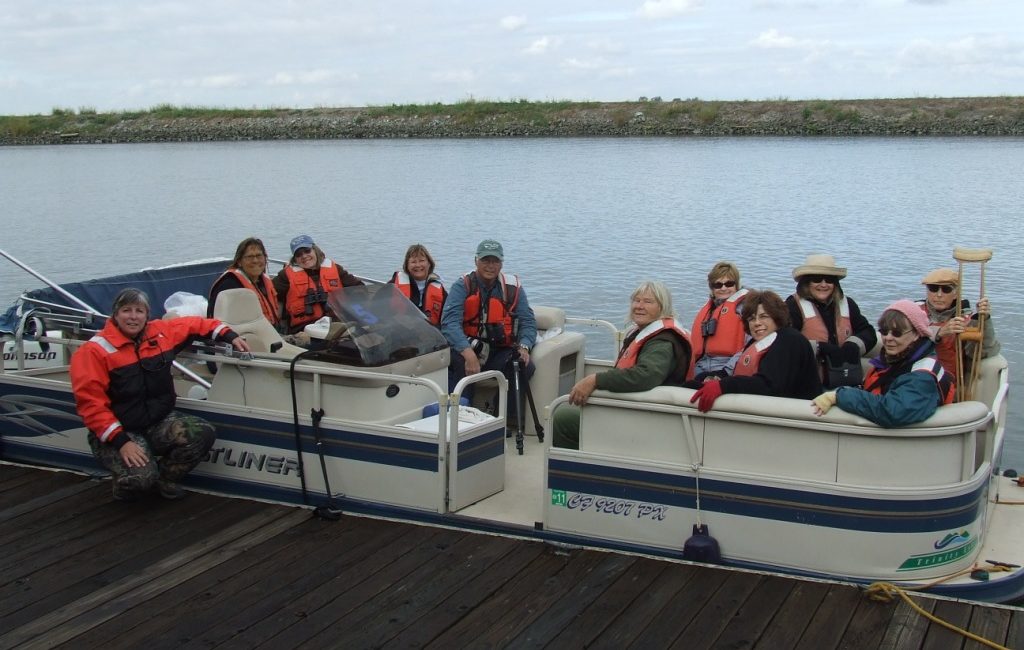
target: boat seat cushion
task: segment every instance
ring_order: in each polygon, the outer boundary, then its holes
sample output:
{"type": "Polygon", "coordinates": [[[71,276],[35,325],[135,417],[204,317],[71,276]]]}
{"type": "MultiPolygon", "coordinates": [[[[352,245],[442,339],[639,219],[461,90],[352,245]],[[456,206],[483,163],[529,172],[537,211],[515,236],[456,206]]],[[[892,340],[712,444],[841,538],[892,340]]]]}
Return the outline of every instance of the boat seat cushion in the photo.
{"type": "Polygon", "coordinates": [[[254,353],[269,353],[274,343],[282,343],[278,353],[286,355],[290,358],[303,349],[283,342],[282,337],[262,313],[258,298],[250,289],[237,288],[221,291],[218,295],[213,314],[215,318],[227,324],[248,342],[254,353]]]}

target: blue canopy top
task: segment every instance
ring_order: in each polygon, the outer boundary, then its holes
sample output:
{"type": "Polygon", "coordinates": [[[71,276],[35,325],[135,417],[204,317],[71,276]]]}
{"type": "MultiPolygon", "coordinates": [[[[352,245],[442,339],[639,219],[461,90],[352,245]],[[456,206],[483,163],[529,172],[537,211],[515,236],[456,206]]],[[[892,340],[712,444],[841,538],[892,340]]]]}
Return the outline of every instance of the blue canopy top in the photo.
{"type": "MultiPolygon", "coordinates": [[[[145,291],[150,299],[152,318],[161,318],[165,313],[164,302],[173,293],[181,291],[207,297],[214,281],[230,265],[230,260],[223,259],[214,261],[193,263],[145,270],[131,273],[60,285],[63,289],[102,313],[108,313],[115,297],[124,288],[133,287],[145,291]]],[[[24,295],[30,298],[78,309],[82,309],[53,288],[49,287],[28,292],[24,295]]],[[[16,330],[20,317],[21,300],[0,316],[0,332],[11,334],[16,330]]]]}

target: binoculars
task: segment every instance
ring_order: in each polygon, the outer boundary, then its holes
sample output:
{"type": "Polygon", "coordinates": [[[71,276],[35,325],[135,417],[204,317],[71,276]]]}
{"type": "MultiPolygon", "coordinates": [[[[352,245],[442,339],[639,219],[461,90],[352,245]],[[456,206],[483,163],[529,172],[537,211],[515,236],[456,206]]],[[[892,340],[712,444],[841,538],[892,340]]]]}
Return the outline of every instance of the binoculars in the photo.
{"type": "Polygon", "coordinates": [[[713,318],[701,323],[701,332],[702,336],[707,337],[713,336],[715,334],[717,327],[717,319],[713,318]]]}

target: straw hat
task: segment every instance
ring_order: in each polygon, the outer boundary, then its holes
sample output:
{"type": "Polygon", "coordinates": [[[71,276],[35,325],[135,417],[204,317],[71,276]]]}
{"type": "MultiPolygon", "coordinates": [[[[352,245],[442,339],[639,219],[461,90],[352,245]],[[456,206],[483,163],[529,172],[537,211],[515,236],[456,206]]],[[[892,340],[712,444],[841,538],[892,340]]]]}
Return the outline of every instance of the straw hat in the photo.
{"type": "Polygon", "coordinates": [[[819,275],[832,276],[841,279],[846,277],[847,273],[847,269],[842,267],[837,267],[833,256],[826,254],[813,254],[808,255],[803,265],[796,267],[793,271],[793,279],[798,281],[800,277],[807,275],[819,275]]]}
{"type": "Polygon", "coordinates": [[[921,284],[928,285],[926,284],[946,285],[957,286],[959,280],[957,272],[951,269],[945,268],[938,268],[930,272],[922,279],[921,284]]]}

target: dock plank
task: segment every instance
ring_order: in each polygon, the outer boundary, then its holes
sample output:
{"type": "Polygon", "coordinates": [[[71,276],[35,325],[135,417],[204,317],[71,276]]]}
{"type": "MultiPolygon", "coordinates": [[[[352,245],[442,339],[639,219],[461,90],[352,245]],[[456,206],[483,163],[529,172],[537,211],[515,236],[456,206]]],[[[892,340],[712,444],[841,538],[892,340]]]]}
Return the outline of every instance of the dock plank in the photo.
{"type": "Polygon", "coordinates": [[[432,648],[463,647],[469,645],[505,647],[572,585],[598,566],[603,558],[601,553],[584,554],[551,549],[496,591],[492,598],[472,611],[426,646],[432,648]]]}
{"type": "MultiPolygon", "coordinates": [[[[963,647],[964,637],[956,632],[934,624],[929,626],[924,641],[921,646],[921,650],[953,650],[963,647]]],[[[944,621],[957,627],[964,628],[969,624],[971,613],[971,605],[965,606],[961,603],[951,601],[936,601],[933,614],[944,621]]]]}
{"type": "MultiPolygon", "coordinates": [[[[973,607],[970,621],[966,630],[982,638],[993,640],[1001,644],[1005,642],[1008,634],[1012,614],[1009,610],[997,608],[991,608],[973,607]]],[[[967,638],[964,644],[964,650],[983,650],[986,646],[976,641],[967,638]]]]}
{"type": "MultiPolygon", "coordinates": [[[[485,571],[510,553],[516,544],[513,540],[489,536],[467,535],[426,563],[407,575],[401,580],[333,621],[331,626],[351,630],[346,641],[356,647],[379,647],[399,634],[417,617],[417,612],[442,602],[459,589],[462,584],[485,571]]],[[[310,639],[315,645],[329,640],[332,630],[328,628],[310,639]]]]}
{"type": "Polygon", "coordinates": [[[598,639],[615,620],[622,616],[629,606],[639,598],[646,596],[655,581],[666,569],[666,563],[641,557],[630,570],[622,572],[614,583],[594,602],[582,610],[553,637],[549,645],[553,647],[589,647],[598,639]]]}
{"type": "MultiPolygon", "coordinates": [[[[545,552],[545,546],[539,543],[529,544],[520,544],[516,543],[509,554],[491,566],[490,570],[481,573],[463,583],[456,592],[443,601],[424,611],[420,611],[419,617],[385,644],[383,648],[418,648],[422,647],[460,620],[466,613],[478,607],[489,598],[503,585],[516,576],[545,552]]],[[[532,595],[526,594],[524,598],[529,599],[532,595]]]]}
{"type": "Polygon", "coordinates": [[[254,530],[265,536],[271,536],[295,524],[298,517],[304,517],[303,513],[263,509],[237,523],[176,552],[140,571],[108,585],[10,632],[0,637],[1,642],[23,643],[35,637],[46,636],[38,642],[48,647],[75,638],[80,633],[114,617],[148,594],[164,590],[168,584],[174,584],[233,556],[232,542],[254,530]],[[226,550],[211,552],[226,544],[226,550]]]}
{"type": "Polygon", "coordinates": [[[816,614],[829,588],[827,583],[813,581],[798,580],[774,614],[772,621],[754,647],[759,648],[794,648],[816,614]]]}
{"type": "MultiPolygon", "coordinates": [[[[917,648],[922,644],[930,623],[929,619],[918,612],[906,602],[901,599],[897,605],[885,635],[879,645],[879,650],[898,650],[902,648],[917,648]]],[[[937,602],[933,599],[914,599],[915,604],[928,613],[932,613],[937,602]]]]}
{"type": "MultiPolygon", "coordinates": [[[[4,552],[0,560],[0,649],[144,647],[148,650],[185,647],[250,648],[384,647],[389,648],[455,647],[640,648],[883,648],[887,650],[982,647],[921,616],[900,600],[884,603],[867,600],[859,587],[615,553],[563,547],[527,540],[346,515],[338,523],[313,519],[310,510],[195,493],[180,503],[153,499],[134,504],[112,503],[107,481],[0,465],[0,518],[4,552]]],[[[1022,647],[1024,610],[913,595],[914,600],[927,611],[1006,647],[1022,647]]]]}

